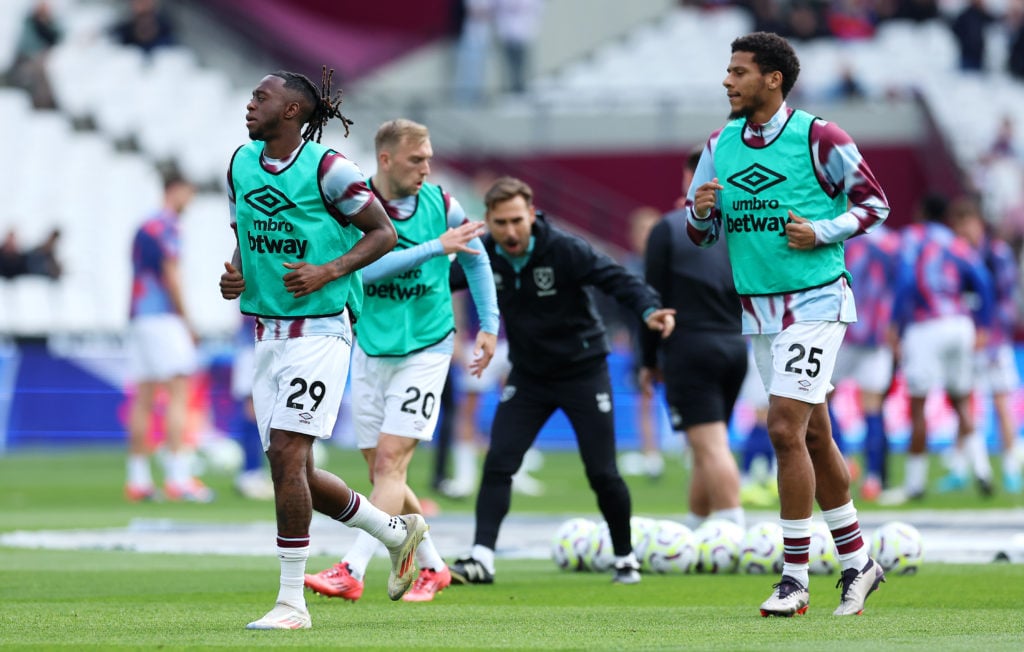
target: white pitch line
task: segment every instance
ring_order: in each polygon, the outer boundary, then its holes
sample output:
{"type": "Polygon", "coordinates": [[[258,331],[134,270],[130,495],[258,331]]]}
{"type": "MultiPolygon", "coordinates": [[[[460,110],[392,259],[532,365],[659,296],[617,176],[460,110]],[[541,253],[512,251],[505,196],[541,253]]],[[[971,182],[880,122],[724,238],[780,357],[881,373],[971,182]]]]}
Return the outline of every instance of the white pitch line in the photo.
{"type": "MultiPolygon", "coordinates": [[[[0,546],[63,550],[112,550],[148,553],[249,555],[275,555],[276,528],[272,521],[241,524],[209,524],[168,520],[136,519],[126,528],[66,530],[16,531],[0,535],[0,546]]],[[[888,521],[899,520],[915,526],[923,536],[926,562],[985,563],[997,560],[1024,563],[1024,510],[871,512],[860,514],[865,536],[869,541],[873,530],[888,521]]],[[[598,515],[568,514],[560,516],[510,516],[504,521],[498,544],[497,556],[508,559],[544,559],[550,556],[550,538],[561,522],[571,517],[582,516],[599,521],[598,515]]],[[[432,539],[443,556],[450,558],[467,553],[472,543],[474,524],[472,515],[441,515],[430,519],[432,539]]],[[[317,514],[311,526],[311,554],[341,557],[355,540],[356,531],[317,514]]],[[[747,512],[747,524],[778,519],[774,513],[747,512]]]]}

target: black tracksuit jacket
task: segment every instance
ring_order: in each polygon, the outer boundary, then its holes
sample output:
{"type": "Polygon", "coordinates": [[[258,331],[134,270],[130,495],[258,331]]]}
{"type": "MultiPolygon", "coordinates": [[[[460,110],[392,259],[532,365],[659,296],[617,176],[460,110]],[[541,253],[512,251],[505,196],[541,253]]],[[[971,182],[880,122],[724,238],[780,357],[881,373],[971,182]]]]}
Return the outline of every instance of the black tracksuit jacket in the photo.
{"type": "MultiPolygon", "coordinates": [[[[638,276],[630,272],[607,255],[597,251],[583,239],[552,226],[539,212],[531,232],[535,239],[533,252],[524,268],[517,273],[508,260],[496,251],[496,243],[488,234],[483,241],[494,273],[499,309],[504,322],[511,364],[516,371],[540,378],[566,378],[590,372],[603,366],[610,349],[604,326],[588,289],[593,287],[613,297],[641,320],[647,310],[661,308],[660,296],[638,276]]],[[[464,275],[459,270],[453,273],[453,288],[466,287],[464,275]]]]}

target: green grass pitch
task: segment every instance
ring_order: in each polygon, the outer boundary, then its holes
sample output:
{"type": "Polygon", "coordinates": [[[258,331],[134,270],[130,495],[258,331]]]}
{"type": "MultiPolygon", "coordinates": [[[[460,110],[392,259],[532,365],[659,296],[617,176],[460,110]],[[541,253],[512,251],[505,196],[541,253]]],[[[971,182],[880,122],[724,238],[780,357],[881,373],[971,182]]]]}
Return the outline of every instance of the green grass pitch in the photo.
{"type": "MultiPolygon", "coordinates": [[[[1020,650],[1024,645],[1024,564],[951,565],[926,562],[918,576],[893,577],[871,598],[862,617],[835,618],[831,614],[838,601],[835,577],[811,577],[811,608],[806,616],[790,619],[760,619],[756,607],[769,593],[773,578],[750,576],[646,576],[639,586],[612,586],[607,575],[559,572],[551,562],[501,560],[495,586],[452,587],[428,604],[391,603],[385,595],[386,562],[374,559],[363,598],[356,604],[309,595],[313,630],[292,632],[250,632],[243,625],[268,610],[276,592],[278,568],[273,557],[249,556],[150,555],[130,552],[26,550],[0,547],[0,649],[235,649],[276,648],[388,650],[404,649],[747,650],[1020,650]]],[[[243,501],[230,491],[228,476],[210,478],[221,494],[213,505],[127,504],[122,499],[123,455],[119,450],[51,455],[16,454],[0,458],[0,531],[125,526],[132,518],[161,518],[230,523],[273,520],[271,504],[243,501]]],[[[596,513],[575,455],[549,454],[538,477],[548,484],[548,498],[514,498],[514,512],[596,513]]],[[[644,479],[629,479],[637,513],[675,515],[685,512],[682,465],[673,460],[667,476],[655,485],[644,479]]],[[[365,472],[356,453],[332,450],[329,466],[365,492],[365,472]]],[[[932,497],[926,508],[976,507],[977,496],[932,497]]],[[[410,481],[424,487],[430,456],[428,451],[415,459],[410,481]]],[[[471,511],[472,503],[439,501],[446,512],[471,511]]],[[[1019,506],[1019,497],[996,496],[993,504],[1003,507],[1019,506]]],[[[314,556],[309,568],[324,568],[334,560],[314,556]]]]}

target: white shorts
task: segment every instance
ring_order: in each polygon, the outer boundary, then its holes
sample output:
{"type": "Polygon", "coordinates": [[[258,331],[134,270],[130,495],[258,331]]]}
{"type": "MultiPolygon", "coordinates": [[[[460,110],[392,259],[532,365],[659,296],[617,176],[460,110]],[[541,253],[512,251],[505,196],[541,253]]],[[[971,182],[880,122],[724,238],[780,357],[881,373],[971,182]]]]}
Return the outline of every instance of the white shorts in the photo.
{"type": "Polygon", "coordinates": [[[909,395],[913,397],[924,397],[933,389],[941,389],[955,397],[966,397],[973,389],[973,374],[975,329],[972,319],[966,316],[953,316],[929,320],[909,325],[904,332],[902,343],[903,355],[903,369],[909,395]]]}
{"type": "Polygon", "coordinates": [[[996,394],[1003,394],[1015,391],[1019,384],[1020,379],[1013,347],[1009,344],[1004,344],[993,349],[989,348],[975,353],[975,376],[976,386],[979,390],[996,394]]]}
{"type": "Polygon", "coordinates": [[[130,357],[130,377],[138,382],[163,382],[177,376],[189,376],[197,370],[198,358],[195,344],[184,320],[177,314],[142,315],[131,320],[128,331],[128,345],[130,357]]]}
{"type": "Polygon", "coordinates": [[[489,364],[484,370],[479,378],[470,374],[467,368],[468,361],[471,357],[475,341],[466,342],[462,344],[467,352],[466,363],[460,363],[458,371],[458,387],[462,392],[482,394],[496,389],[504,382],[511,370],[511,366],[508,356],[508,342],[501,338],[497,343],[494,355],[489,364]]]}
{"type": "Polygon", "coordinates": [[[243,400],[252,396],[253,382],[255,366],[255,349],[254,344],[250,343],[236,349],[232,369],[230,384],[231,397],[237,400],[243,400]]]}
{"type": "Polygon", "coordinates": [[[739,390],[738,398],[754,409],[767,409],[769,402],[768,396],[757,366],[752,347],[748,347],[748,364],[746,374],[739,390]]]}
{"type": "Polygon", "coordinates": [[[832,383],[836,384],[847,379],[851,380],[863,391],[875,394],[884,394],[891,384],[893,372],[893,352],[888,346],[869,346],[845,344],[840,348],[837,358],[832,383]]]}
{"type": "Polygon", "coordinates": [[[452,356],[446,353],[420,352],[401,357],[369,357],[358,345],[357,340],[352,365],[352,390],[353,420],[357,445],[361,449],[376,448],[380,432],[426,441],[432,440],[440,409],[440,401],[452,356]]]}
{"type": "Polygon", "coordinates": [[[769,395],[786,397],[812,404],[824,403],[827,395],[833,388],[830,382],[834,370],[836,357],[846,331],[846,323],[827,321],[795,323],[779,333],[751,335],[756,365],[769,395]]]}
{"type": "Polygon", "coordinates": [[[330,438],[337,418],[346,383],[351,355],[350,341],[338,336],[324,335],[310,335],[291,339],[259,341],[255,346],[255,372],[253,386],[253,400],[260,436],[265,451],[269,446],[270,429],[275,429],[299,433],[322,439],[330,438]]]}

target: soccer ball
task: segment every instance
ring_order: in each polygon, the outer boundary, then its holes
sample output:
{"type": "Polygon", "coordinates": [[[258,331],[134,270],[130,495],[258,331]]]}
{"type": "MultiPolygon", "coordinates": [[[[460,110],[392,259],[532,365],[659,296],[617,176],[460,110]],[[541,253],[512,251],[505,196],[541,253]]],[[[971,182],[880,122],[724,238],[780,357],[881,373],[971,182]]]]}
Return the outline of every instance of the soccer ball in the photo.
{"type": "Polygon", "coordinates": [[[748,529],[741,543],[738,571],[749,574],[781,574],[783,566],[783,535],[781,526],[773,522],[760,522],[748,529]]]}
{"type": "Polygon", "coordinates": [[[720,574],[736,572],[740,553],[740,545],[746,532],[734,522],[721,519],[711,519],[701,524],[694,533],[697,544],[698,556],[696,570],[702,573],[720,574]]]}
{"type": "Polygon", "coordinates": [[[871,541],[871,555],[882,567],[886,571],[900,575],[917,573],[923,559],[923,544],[920,532],[913,526],[904,522],[892,521],[883,525],[874,532],[871,541]]]}
{"type": "Polygon", "coordinates": [[[590,533],[587,548],[582,561],[585,568],[599,572],[605,572],[612,568],[615,558],[614,551],[607,523],[602,520],[590,533]]]}
{"type": "Polygon", "coordinates": [[[213,436],[205,439],[198,448],[200,469],[195,474],[200,475],[207,470],[217,473],[235,473],[242,467],[244,460],[244,452],[241,445],[233,439],[223,436],[213,436]]]}
{"type": "Polygon", "coordinates": [[[556,531],[551,540],[551,549],[552,557],[558,567],[564,570],[579,571],[587,569],[584,560],[590,544],[590,535],[597,527],[595,523],[585,518],[573,518],[564,522],[556,531]]]}
{"type": "Polygon", "coordinates": [[[646,551],[649,539],[647,535],[651,531],[657,528],[657,521],[653,518],[638,516],[633,516],[630,521],[631,527],[631,544],[634,554],[638,560],[642,560],[646,551]]]}
{"type": "Polygon", "coordinates": [[[655,521],[654,527],[648,530],[644,537],[645,541],[641,545],[643,552],[642,557],[638,554],[642,569],[661,574],[670,573],[686,573],[691,571],[697,559],[697,552],[693,532],[686,526],[673,521],[662,519],[655,521]]]}
{"type": "Polygon", "coordinates": [[[809,560],[809,573],[817,575],[826,575],[834,573],[838,567],[838,560],[833,539],[827,524],[821,521],[812,521],[810,537],[809,560]]]}

